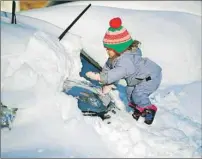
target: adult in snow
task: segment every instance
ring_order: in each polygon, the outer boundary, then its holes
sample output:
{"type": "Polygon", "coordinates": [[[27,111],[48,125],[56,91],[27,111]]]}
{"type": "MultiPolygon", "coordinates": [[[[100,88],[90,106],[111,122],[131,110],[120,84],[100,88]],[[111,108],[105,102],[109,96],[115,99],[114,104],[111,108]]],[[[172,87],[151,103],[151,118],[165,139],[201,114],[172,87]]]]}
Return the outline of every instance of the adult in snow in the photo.
{"type": "Polygon", "coordinates": [[[149,96],[155,91],[156,91],[160,84],[162,75],[161,72],[162,71],[161,67],[154,62],[147,58],[143,58],[142,55],[141,50],[137,47],[138,41],[132,39],[128,31],[122,25],[122,20],[118,17],[110,20],[110,26],[107,31],[104,37],[103,42],[104,46],[106,49],[109,57],[101,72],[100,73],[88,72],[86,74],[90,79],[100,81],[103,85],[103,93],[107,93],[113,88],[113,84],[121,79],[125,79],[127,84],[127,89],[128,105],[134,109],[134,113],[132,115],[137,121],[141,115],[142,116],[145,117],[145,124],[152,124],[157,110],[157,107],[150,102],[149,96]]]}

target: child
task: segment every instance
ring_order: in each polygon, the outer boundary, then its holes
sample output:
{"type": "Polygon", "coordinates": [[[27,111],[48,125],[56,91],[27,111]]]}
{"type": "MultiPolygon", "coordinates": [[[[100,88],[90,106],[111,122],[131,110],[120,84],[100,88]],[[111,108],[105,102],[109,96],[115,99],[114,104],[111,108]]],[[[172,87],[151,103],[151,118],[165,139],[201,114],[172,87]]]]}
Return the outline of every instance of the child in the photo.
{"type": "Polygon", "coordinates": [[[147,58],[142,58],[141,54],[141,50],[137,47],[138,41],[133,41],[130,35],[126,29],[122,25],[121,18],[114,18],[110,20],[110,26],[104,37],[103,44],[107,51],[109,58],[106,63],[101,73],[87,72],[86,76],[94,80],[99,81],[104,84],[103,89],[104,94],[108,93],[113,87],[113,83],[118,81],[121,79],[125,79],[127,84],[127,95],[130,107],[134,108],[134,112],[132,115],[137,121],[141,115],[142,116],[145,117],[145,124],[152,124],[155,114],[158,108],[150,102],[149,97],[154,91],[156,91],[160,84],[161,80],[161,67],[149,59],[147,58]]]}

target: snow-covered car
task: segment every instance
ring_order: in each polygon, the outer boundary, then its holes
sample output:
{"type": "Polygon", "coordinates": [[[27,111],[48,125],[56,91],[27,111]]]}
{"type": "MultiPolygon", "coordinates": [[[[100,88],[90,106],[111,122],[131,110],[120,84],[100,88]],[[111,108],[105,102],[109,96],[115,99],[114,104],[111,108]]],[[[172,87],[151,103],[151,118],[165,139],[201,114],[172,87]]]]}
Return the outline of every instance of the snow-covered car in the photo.
{"type": "MultiPolygon", "coordinates": [[[[11,24],[5,23],[12,19],[11,18],[11,13],[1,12],[1,13],[3,20],[2,24],[3,28],[3,31],[5,29],[5,32],[3,32],[3,36],[5,34],[9,34],[8,29],[9,31],[8,26],[6,29],[5,25],[8,25],[15,30],[15,29],[20,28],[27,27],[31,27],[27,29],[25,28],[25,32],[30,29],[32,34],[21,37],[20,41],[21,41],[23,47],[28,48],[28,47],[32,47],[32,43],[33,35],[39,33],[39,31],[44,31],[44,33],[51,34],[56,37],[56,35],[60,33],[60,29],[52,25],[37,19],[31,18],[21,15],[17,16],[18,22],[17,24],[11,24]],[[32,23],[28,23],[26,22],[31,19],[32,19],[32,23]],[[23,40],[26,39],[28,40],[23,40]]],[[[109,107],[108,106],[110,102],[110,98],[106,96],[101,99],[107,98],[108,102],[106,106],[103,105],[103,101],[98,98],[96,98],[100,96],[94,96],[88,99],[96,100],[99,103],[96,107],[90,100],[85,102],[82,100],[78,99],[79,101],[78,106],[83,113],[84,111],[87,116],[86,112],[92,112],[88,115],[97,115],[104,119],[104,114],[108,112],[109,111],[109,107]]],[[[2,98],[3,102],[7,104],[8,110],[13,108],[14,109],[21,107],[23,107],[21,103],[24,99],[24,101],[28,99],[17,98],[16,100],[9,101],[11,100],[9,100],[11,93],[6,87],[7,85],[3,81],[2,93],[2,98]],[[18,105],[20,104],[21,106],[18,105]]],[[[92,70],[99,71],[98,69],[83,56],[80,53],[80,59],[82,66],[81,73],[80,71],[80,76],[86,78],[85,73],[88,71],[92,70]]],[[[17,55],[13,54],[13,50],[16,47],[11,45],[13,45],[17,43],[16,39],[12,38],[9,44],[13,47],[12,48],[11,50],[3,50],[3,55],[5,52],[5,56],[7,56],[9,52],[10,54],[11,52],[11,57],[13,57],[17,55]]],[[[21,48],[16,51],[18,52],[23,51],[18,55],[19,61],[24,59],[22,58],[28,58],[24,61],[28,60],[32,60],[28,55],[22,56],[25,51],[21,48]]],[[[76,92],[77,93],[83,92],[87,91],[82,89],[78,90],[74,91],[66,91],[67,94],[71,95],[76,92]]],[[[3,69],[2,80],[8,81],[7,80],[7,75],[5,74],[3,69]]],[[[63,63],[60,61],[64,59],[58,59],[58,64],[56,65],[61,65],[60,67],[63,69],[61,64],[63,63]]],[[[7,119],[6,116],[9,113],[3,113],[5,114],[2,118],[2,122],[3,120],[3,119],[7,119]]],[[[49,56],[43,55],[46,56],[46,63],[48,64],[49,56]]],[[[34,57],[38,58],[42,55],[40,55],[38,53],[38,57],[36,57],[36,53],[35,53],[34,57]]],[[[95,84],[99,84],[100,83],[96,82],[90,81],[95,84]]],[[[2,125],[9,125],[4,122],[3,122],[2,123],[2,125]]],[[[44,63],[40,62],[39,65],[44,65],[44,63]]],[[[63,72],[69,74],[68,70],[63,72]]],[[[66,63],[70,61],[70,59],[67,59],[66,63]]],[[[47,65],[45,69],[49,69],[48,65],[47,65]]],[[[37,66],[39,68],[35,68],[36,71],[36,69],[40,70],[41,69],[37,66]]],[[[47,76],[48,81],[51,78],[47,76]]],[[[67,75],[63,74],[62,77],[67,75]]],[[[12,114],[9,114],[9,116],[12,116],[12,114]]],[[[71,61],[74,62],[74,59],[71,61]]],[[[64,77],[63,77],[64,81],[63,82],[65,81],[64,77]]],[[[6,111],[9,112],[13,112],[11,111],[6,111]]],[[[15,35],[15,31],[13,35],[15,35]]],[[[45,41],[46,43],[46,39],[44,39],[45,41]]],[[[5,61],[3,61],[4,65],[5,61]]],[[[94,95],[96,95],[95,92],[94,95]]],[[[5,110],[7,109],[2,109],[5,110]]],[[[13,117],[12,120],[13,122],[13,117]]]]}

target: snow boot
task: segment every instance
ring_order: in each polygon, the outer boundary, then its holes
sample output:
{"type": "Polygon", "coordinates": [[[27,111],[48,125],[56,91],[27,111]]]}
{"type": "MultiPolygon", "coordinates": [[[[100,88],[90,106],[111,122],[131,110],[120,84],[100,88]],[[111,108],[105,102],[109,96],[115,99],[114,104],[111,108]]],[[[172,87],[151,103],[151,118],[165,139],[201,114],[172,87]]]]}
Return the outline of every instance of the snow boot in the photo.
{"type": "Polygon", "coordinates": [[[141,113],[138,109],[134,109],[134,113],[132,115],[134,119],[138,121],[138,120],[141,115],[141,113]]]}
{"type": "Polygon", "coordinates": [[[137,110],[137,105],[134,104],[130,102],[129,101],[128,106],[134,109],[134,113],[132,115],[134,119],[138,120],[141,115],[142,117],[142,114],[140,110],[138,108],[137,110]]]}
{"type": "Polygon", "coordinates": [[[146,108],[145,107],[144,113],[145,121],[144,122],[149,125],[151,125],[152,124],[155,117],[156,111],[157,111],[157,107],[154,105],[152,105],[150,106],[146,108]]]}

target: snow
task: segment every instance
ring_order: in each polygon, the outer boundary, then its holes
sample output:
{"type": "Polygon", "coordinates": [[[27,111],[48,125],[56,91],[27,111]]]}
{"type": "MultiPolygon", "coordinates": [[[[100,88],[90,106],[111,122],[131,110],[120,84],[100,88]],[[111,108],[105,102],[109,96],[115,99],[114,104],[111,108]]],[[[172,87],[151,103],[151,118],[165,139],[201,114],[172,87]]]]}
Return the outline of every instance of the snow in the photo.
{"type": "Polygon", "coordinates": [[[86,5],[88,5],[90,2],[92,5],[99,6],[104,6],[111,7],[128,9],[143,10],[163,11],[171,11],[188,13],[201,16],[202,12],[201,11],[201,1],[184,1],[182,4],[182,1],[134,1],[136,2],[130,1],[116,1],[116,3],[113,2],[115,1],[73,1],[73,2],[65,4],[61,4],[64,6],[86,5]]]}
{"type": "MultiPolygon", "coordinates": [[[[57,38],[44,32],[36,31],[24,37],[25,39],[27,38],[29,42],[22,41],[21,44],[24,42],[24,47],[21,48],[20,52],[16,56],[14,52],[15,47],[12,46],[16,37],[19,33],[18,26],[21,30],[22,27],[17,25],[10,25],[7,23],[3,22],[1,23],[2,31],[9,25],[10,29],[2,35],[3,41],[12,35],[14,38],[10,37],[11,42],[4,46],[10,47],[12,49],[6,49],[6,47],[3,55],[10,55],[4,60],[7,65],[2,68],[11,70],[9,73],[3,70],[1,75],[2,79],[1,84],[1,102],[12,107],[22,108],[18,112],[15,124],[16,127],[10,133],[3,129],[2,134],[3,137],[2,142],[2,152],[4,157],[15,155],[15,157],[24,157],[28,155],[32,157],[40,156],[51,157],[71,156],[78,157],[98,156],[102,157],[111,155],[111,152],[107,151],[99,137],[95,132],[93,128],[88,126],[83,120],[83,116],[77,106],[77,100],[70,96],[68,96],[61,92],[63,83],[66,77],[70,76],[79,78],[79,74],[80,70],[76,62],[80,57],[80,45],[75,41],[73,47],[76,45],[76,49],[70,47],[72,35],[67,36],[63,43],[67,45],[62,45],[57,38]],[[15,56],[16,63],[15,67],[12,67],[12,61],[8,61],[15,56]],[[86,146],[91,149],[100,150],[87,153],[86,146]],[[76,138],[79,145],[75,145],[76,138]],[[79,133],[82,132],[85,138],[79,133]]],[[[29,28],[24,28],[24,32],[29,32],[29,28]]]]}
{"type": "MultiPolygon", "coordinates": [[[[201,24],[198,16],[179,12],[168,12],[142,11],[93,6],[86,13],[63,39],[59,42],[58,37],[71,21],[77,16],[84,6],[70,6],[64,5],[25,12],[17,16],[17,25],[10,25],[10,14],[1,13],[1,41],[2,45],[1,54],[1,102],[6,105],[19,108],[12,130],[1,129],[1,157],[63,157],[67,158],[74,157],[98,158],[109,157],[170,157],[174,158],[181,157],[201,157],[202,153],[201,120],[201,80],[200,76],[201,66],[201,43],[200,30],[201,24]],[[108,20],[113,16],[123,16],[125,26],[134,33],[134,37],[143,42],[142,50],[144,56],[148,56],[161,64],[164,71],[164,84],[151,97],[152,102],[158,106],[158,111],[154,123],[149,126],[143,123],[143,117],[137,122],[132,118],[130,108],[125,106],[126,111],[122,110],[111,116],[111,125],[97,117],[84,117],[78,107],[76,99],[61,92],[64,80],[68,77],[74,79],[83,79],[79,74],[82,68],[81,60],[79,55],[82,48],[102,65],[107,57],[102,47],[102,37],[107,28],[108,20]],[[99,21],[92,23],[91,19],[99,13],[99,21]],[[130,19],[140,17],[135,22],[130,19]],[[172,52],[168,49],[172,45],[172,52]],[[65,14],[64,18],[59,14],[65,14]],[[152,29],[148,30],[148,24],[152,29]],[[153,19],[152,26],[150,19],[153,19]]],[[[121,105],[127,104],[124,85],[119,85],[117,90],[113,92],[117,103],[121,105]]]]}

